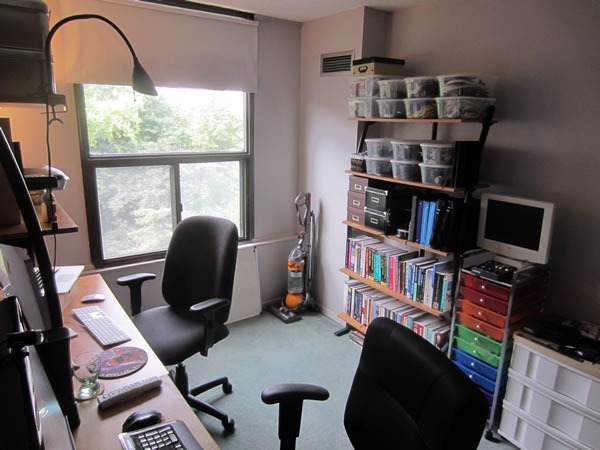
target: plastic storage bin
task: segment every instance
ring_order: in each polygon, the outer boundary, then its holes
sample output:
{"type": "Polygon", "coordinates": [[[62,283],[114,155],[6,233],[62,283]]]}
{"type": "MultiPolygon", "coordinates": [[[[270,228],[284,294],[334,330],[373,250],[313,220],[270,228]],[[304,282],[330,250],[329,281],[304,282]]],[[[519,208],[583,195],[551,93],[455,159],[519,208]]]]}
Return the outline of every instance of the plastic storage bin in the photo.
{"type": "Polygon", "coordinates": [[[393,160],[406,161],[421,161],[421,148],[420,141],[412,140],[392,140],[391,143],[393,155],[393,160]]]}
{"type": "Polygon", "coordinates": [[[408,98],[403,100],[405,103],[406,117],[409,119],[433,119],[437,118],[437,106],[435,98],[408,98]]]}
{"type": "Polygon", "coordinates": [[[361,153],[355,153],[351,154],[351,165],[350,169],[353,171],[360,172],[366,172],[366,168],[365,155],[361,153]]]}
{"type": "Polygon", "coordinates": [[[473,97],[436,97],[437,110],[438,118],[459,119],[483,119],[489,107],[495,104],[495,98],[473,97]]]}
{"type": "Polygon", "coordinates": [[[382,138],[369,138],[364,140],[366,145],[367,152],[367,156],[376,157],[382,157],[391,158],[393,154],[391,143],[390,139],[382,138]]]}
{"type": "Polygon", "coordinates": [[[402,99],[378,99],[376,101],[378,106],[379,116],[383,118],[405,118],[405,107],[404,103],[402,99]]]}
{"type": "Polygon", "coordinates": [[[424,142],[420,144],[422,151],[422,161],[427,164],[442,165],[452,165],[454,161],[455,148],[455,144],[451,142],[446,143],[424,142]]]}
{"type": "Polygon", "coordinates": [[[463,73],[464,74],[441,75],[437,77],[439,84],[440,97],[452,96],[489,97],[493,97],[497,78],[496,76],[483,74],[463,73]]]}
{"type": "Polygon", "coordinates": [[[405,78],[407,98],[422,98],[435,97],[439,96],[439,83],[437,77],[426,76],[422,77],[405,78]]]}
{"type": "Polygon", "coordinates": [[[381,98],[392,99],[406,98],[406,84],[403,78],[399,78],[397,79],[390,79],[382,80],[378,81],[379,87],[379,93],[381,98]]]}
{"type": "Polygon", "coordinates": [[[393,178],[409,181],[415,181],[417,182],[421,180],[421,175],[418,161],[396,160],[391,160],[392,170],[392,174],[393,178]]]}
{"type": "Polygon", "coordinates": [[[383,176],[391,176],[392,174],[391,158],[387,157],[377,157],[365,156],[366,165],[366,169],[368,174],[383,176]]]}
{"type": "Polygon", "coordinates": [[[377,97],[365,97],[363,98],[355,98],[354,101],[356,109],[355,117],[378,117],[378,110],[376,102],[377,97]]]}
{"type": "Polygon", "coordinates": [[[354,77],[350,83],[350,97],[366,97],[379,96],[379,81],[385,79],[384,77],[374,76],[366,76],[362,77],[354,77]]]}
{"type": "Polygon", "coordinates": [[[453,165],[442,165],[419,163],[420,168],[421,172],[421,178],[423,183],[441,186],[451,186],[453,179],[453,165]]]}

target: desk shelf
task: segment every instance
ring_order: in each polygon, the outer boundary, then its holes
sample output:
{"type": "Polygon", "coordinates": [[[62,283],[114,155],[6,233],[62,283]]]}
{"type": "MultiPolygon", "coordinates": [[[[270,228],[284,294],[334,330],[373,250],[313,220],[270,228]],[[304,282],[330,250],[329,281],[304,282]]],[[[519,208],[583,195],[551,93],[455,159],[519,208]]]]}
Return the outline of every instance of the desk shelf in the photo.
{"type": "MultiPolygon", "coordinates": [[[[13,225],[0,227],[0,242],[5,242],[26,239],[28,236],[27,230],[25,224],[23,222],[13,225]]],[[[78,226],[60,205],[57,203],[57,218],[58,228],[55,234],[62,234],[76,232],[78,231],[78,226]]],[[[40,224],[44,235],[54,234],[50,223],[43,222],[40,218],[40,224]]]]}

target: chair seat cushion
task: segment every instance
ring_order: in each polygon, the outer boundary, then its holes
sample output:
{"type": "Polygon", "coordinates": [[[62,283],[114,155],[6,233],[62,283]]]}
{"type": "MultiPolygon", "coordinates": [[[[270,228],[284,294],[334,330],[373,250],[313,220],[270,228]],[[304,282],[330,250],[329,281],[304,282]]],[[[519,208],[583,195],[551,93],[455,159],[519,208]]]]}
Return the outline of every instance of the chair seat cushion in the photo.
{"type": "MultiPolygon", "coordinates": [[[[199,352],[205,338],[203,319],[202,315],[195,316],[186,310],[179,310],[166,305],[145,311],[132,317],[134,323],[164,365],[173,365],[181,362],[199,352]]],[[[215,343],[227,337],[229,332],[224,324],[216,323],[215,338],[215,343]]]]}

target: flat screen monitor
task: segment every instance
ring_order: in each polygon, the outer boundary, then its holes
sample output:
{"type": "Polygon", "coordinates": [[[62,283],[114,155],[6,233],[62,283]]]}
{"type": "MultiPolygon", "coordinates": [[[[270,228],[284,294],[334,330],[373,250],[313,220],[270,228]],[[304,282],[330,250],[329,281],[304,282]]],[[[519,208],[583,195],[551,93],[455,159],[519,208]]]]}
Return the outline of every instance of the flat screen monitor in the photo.
{"type": "Polygon", "coordinates": [[[517,197],[487,193],[482,195],[481,200],[477,242],[478,246],[505,257],[516,260],[542,264],[548,263],[551,244],[555,205],[552,203],[517,197]]]}

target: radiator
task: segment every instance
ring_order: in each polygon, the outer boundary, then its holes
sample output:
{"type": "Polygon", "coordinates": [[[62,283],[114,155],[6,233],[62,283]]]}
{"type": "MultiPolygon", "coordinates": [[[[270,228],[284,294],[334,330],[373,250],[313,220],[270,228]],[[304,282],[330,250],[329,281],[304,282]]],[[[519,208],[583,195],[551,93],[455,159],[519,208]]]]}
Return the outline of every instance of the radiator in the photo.
{"type": "Polygon", "coordinates": [[[258,315],[261,312],[262,306],[256,244],[255,245],[240,246],[238,252],[234,282],[232,301],[228,323],[234,322],[258,315]]]}

